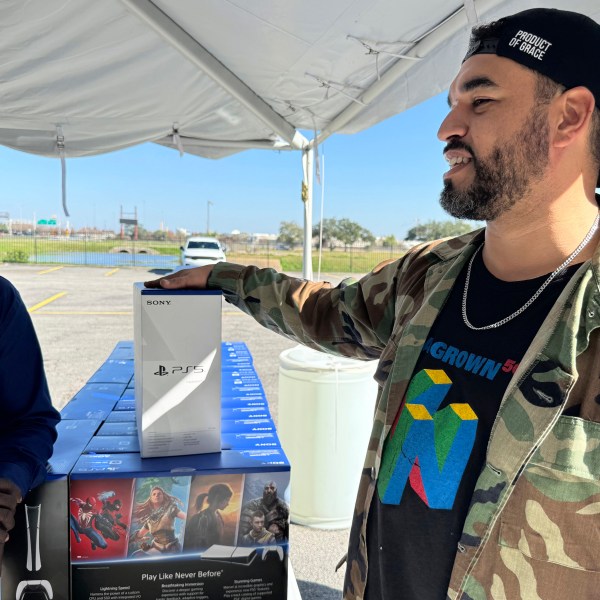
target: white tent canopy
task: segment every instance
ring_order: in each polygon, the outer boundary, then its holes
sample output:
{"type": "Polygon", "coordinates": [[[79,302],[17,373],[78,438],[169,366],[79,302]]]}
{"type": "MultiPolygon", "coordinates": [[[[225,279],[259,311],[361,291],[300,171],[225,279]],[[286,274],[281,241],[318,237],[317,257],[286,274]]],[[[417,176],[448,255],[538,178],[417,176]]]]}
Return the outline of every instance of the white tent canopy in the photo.
{"type": "MultiPolygon", "coordinates": [[[[303,150],[307,196],[305,204],[310,211],[312,146],[335,132],[354,133],[400,112],[447,88],[464,56],[470,25],[540,4],[582,12],[600,21],[599,0],[574,0],[536,3],[522,0],[420,0],[122,0],[3,0],[0,5],[0,144],[45,156],[76,157],[103,153],[150,141],[209,158],[220,158],[248,148],[303,150]],[[299,130],[315,132],[306,137],[299,130]]],[[[311,228],[311,214],[305,214],[305,225],[311,228]]]]}

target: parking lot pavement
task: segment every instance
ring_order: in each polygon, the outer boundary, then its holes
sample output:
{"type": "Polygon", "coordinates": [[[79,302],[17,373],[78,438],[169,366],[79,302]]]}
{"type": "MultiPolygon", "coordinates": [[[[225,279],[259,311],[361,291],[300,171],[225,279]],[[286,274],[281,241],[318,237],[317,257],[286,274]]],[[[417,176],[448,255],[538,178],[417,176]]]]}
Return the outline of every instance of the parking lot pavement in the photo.
{"type": "MultiPolygon", "coordinates": [[[[3,264],[1,275],[12,281],[20,292],[33,320],[42,348],[49,385],[54,404],[59,409],[78,391],[105,360],[118,341],[133,339],[132,296],[132,283],[157,277],[164,273],[143,268],[112,268],[72,266],[51,267],[11,264],[3,264]]],[[[290,536],[291,557],[303,600],[340,600],[344,568],[336,574],[335,566],[346,550],[348,530],[321,530],[292,525],[290,536]]],[[[294,346],[294,343],[260,326],[237,309],[223,302],[222,340],[232,341],[239,340],[246,342],[252,353],[256,369],[264,386],[273,416],[276,422],[278,414],[278,378],[279,356],[281,352],[294,346]]],[[[334,284],[340,277],[331,277],[334,284]]],[[[325,489],[323,493],[328,494],[334,491],[325,489]]]]}

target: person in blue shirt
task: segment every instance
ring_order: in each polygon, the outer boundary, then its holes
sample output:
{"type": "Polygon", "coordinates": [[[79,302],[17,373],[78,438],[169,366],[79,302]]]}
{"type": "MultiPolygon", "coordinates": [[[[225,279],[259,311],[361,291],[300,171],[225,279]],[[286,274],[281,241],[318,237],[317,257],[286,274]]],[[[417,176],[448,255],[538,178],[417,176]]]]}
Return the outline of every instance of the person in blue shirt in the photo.
{"type": "Polygon", "coordinates": [[[29,490],[44,481],[47,461],[51,455],[56,435],[55,427],[60,419],[59,413],[52,406],[43,365],[41,350],[30,316],[17,290],[7,279],[0,277],[0,567],[4,545],[14,524],[15,507],[25,496],[29,490]]]}

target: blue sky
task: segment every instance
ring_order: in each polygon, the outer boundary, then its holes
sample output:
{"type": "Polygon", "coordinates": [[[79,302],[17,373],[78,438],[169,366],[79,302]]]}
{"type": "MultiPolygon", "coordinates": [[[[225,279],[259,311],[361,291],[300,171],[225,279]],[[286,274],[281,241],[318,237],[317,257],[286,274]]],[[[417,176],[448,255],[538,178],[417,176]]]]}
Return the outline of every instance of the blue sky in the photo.
{"type": "MultiPolygon", "coordinates": [[[[117,230],[120,208],[129,213],[137,207],[139,221],[149,230],[185,228],[189,231],[205,231],[207,223],[207,204],[210,200],[210,229],[223,233],[238,230],[251,233],[277,233],[281,220],[303,224],[303,208],[300,200],[301,162],[299,152],[248,151],[216,161],[190,156],[179,157],[178,152],[153,144],[145,145],[96,157],[69,159],[67,163],[68,202],[71,228],[90,226],[117,230]]],[[[359,223],[377,235],[395,234],[400,240],[418,221],[448,219],[437,203],[446,165],[442,157],[443,144],[436,137],[438,127],[447,112],[446,95],[442,94],[356,135],[332,135],[319,149],[325,157],[325,217],[348,218],[359,223]]],[[[47,219],[55,215],[65,225],[61,204],[60,162],[56,159],[39,157],[0,147],[0,212],[9,212],[13,220],[47,219]]],[[[315,184],[314,223],[319,222],[321,189],[315,184]]]]}

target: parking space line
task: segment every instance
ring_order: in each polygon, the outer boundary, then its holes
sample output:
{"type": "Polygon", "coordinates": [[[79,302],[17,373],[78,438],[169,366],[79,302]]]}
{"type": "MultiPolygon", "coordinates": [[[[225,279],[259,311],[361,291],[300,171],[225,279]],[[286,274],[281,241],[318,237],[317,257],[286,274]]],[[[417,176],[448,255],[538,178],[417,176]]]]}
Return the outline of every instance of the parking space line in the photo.
{"type": "Polygon", "coordinates": [[[61,292],[52,296],[33,306],[28,309],[28,312],[31,313],[38,310],[40,308],[66,295],[67,292],[61,292]]]}
{"type": "Polygon", "coordinates": [[[42,271],[41,271],[36,274],[41,275],[65,268],[64,267],[63,265],[60,266],[53,267],[42,271]]]}
{"type": "Polygon", "coordinates": [[[118,271],[119,271],[119,268],[114,268],[116,269],[112,269],[112,270],[105,273],[103,275],[107,277],[112,275],[118,271]]]}

